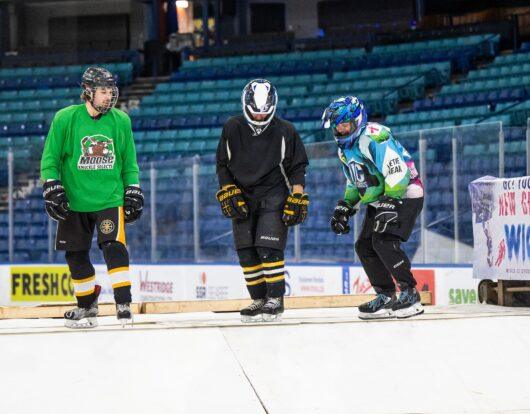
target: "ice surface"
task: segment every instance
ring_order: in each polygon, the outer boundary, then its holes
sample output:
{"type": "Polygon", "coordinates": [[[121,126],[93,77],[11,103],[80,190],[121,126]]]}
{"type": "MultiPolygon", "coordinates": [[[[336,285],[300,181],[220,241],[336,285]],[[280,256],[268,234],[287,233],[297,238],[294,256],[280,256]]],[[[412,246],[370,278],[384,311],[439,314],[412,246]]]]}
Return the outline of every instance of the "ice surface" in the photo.
{"type": "Polygon", "coordinates": [[[75,331],[64,328],[62,320],[0,320],[0,413],[195,413],[268,413],[272,414],[321,413],[530,413],[530,310],[476,305],[447,307],[426,307],[426,314],[413,319],[366,322],[355,319],[356,309],[319,309],[286,311],[283,322],[278,324],[242,325],[237,314],[202,313],[166,315],[137,315],[133,329],[122,329],[113,317],[100,318],[100,327],[90,330],[75,331]]]}

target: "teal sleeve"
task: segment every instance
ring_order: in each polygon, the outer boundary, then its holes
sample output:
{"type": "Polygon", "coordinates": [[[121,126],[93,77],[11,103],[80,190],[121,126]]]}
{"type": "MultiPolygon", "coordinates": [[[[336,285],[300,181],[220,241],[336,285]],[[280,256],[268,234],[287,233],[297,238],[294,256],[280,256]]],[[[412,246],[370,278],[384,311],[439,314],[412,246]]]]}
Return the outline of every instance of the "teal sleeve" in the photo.
{"type": "Polygon", "coordinates": [[[358,190],[353,183],[346,165],[341,161],[343,172],[347,180],[347,183],[344,196],[344,200],[353,207],[360,201],[360,195],[358,190]]]}

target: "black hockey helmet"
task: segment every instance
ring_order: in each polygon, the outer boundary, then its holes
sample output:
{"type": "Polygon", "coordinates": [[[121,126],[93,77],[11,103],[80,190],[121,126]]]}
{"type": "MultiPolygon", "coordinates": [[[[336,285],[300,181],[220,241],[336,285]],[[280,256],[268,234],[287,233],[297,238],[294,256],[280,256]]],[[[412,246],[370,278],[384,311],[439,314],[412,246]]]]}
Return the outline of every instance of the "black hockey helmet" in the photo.
{"type": "Polygon", "coordinates": [[[104,114],[114,107],[118,101],[119,93],[116,81],[111,72],[104,68],[100,67],[88,67],[83,74],[82,77],[81,85],[83,89],[82,97],[90,102],[97,111],[104,114]],[[95,90],[99,87],[111,88],[112,92],[111,99],[107,105],[95,105],[94,100],[95,90]]]}
{"type": "Polygon", "coordinates": [[[278,99],[276,89],[267,79],[254,79],[245,86],[242,93],[242,104],[244,116],[255,135],[259,135],[265,130],[272,120],[276,110],[278,99]],[[254,115],[266,115],[265,119],[261,120],[255,120],[254,115]]]}

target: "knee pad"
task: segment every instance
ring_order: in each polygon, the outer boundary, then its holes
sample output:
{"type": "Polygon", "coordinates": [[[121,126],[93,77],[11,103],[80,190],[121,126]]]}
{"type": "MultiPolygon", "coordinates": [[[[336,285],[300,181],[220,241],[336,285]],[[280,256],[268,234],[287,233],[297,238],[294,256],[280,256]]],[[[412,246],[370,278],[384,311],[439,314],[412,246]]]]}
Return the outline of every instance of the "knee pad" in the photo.
{"type": "Polygon", "coordinates": [[[256,251],[262,263],[283,262],[284,258],[284,252],[281,250],[272,248],[264,247],[256,247],[256,251]]]}
{"type": "Polygon", "coordinates": [[[101,247],[105,261],[109,270],[114,269],[120,267],[129,267],[129,257],[128,252],[124,244],[120,242],[116,241],[108,241],[103,243],[102,243],[101,247]]]}
{"type": "Polygon", "coordinates": [[[239,259],[240,265],[244,267],[255,266],[262,263],[254,247],[247,247],[249,248],[238,249],[237,254],[239,259]]]}
{"type": "Polygon", "coordinates": [[[88,250],[84,251],[66,251],[65,256],[66,261],[68,265],[73,279],[77,279],[84,278],[91,276],[95,274],[95,270],[90,261],[89,252],[88,250]]]}

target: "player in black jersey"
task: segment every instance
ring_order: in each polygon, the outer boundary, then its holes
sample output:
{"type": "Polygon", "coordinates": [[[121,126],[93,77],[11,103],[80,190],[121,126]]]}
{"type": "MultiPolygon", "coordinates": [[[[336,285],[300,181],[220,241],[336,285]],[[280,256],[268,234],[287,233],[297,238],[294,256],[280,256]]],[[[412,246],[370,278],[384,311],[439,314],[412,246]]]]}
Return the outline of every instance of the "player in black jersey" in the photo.
{"type": "Polygon", "coordinates": [[[284,254],[288,232],[287,227],[301,224],[307,216],[309,197],[304,191],[306,169],[308,162],[304,146],[297,132],[292,124],[275,116],[278,99],[275,87],[268,80],[256,79],[246,85],[242,94],[243,115],[232,117],[225,123],[217,150],[217,172],[220,188],[216,196],[226,217],[232,219],[234,242],[249,292],[253,302],[241,311],[242,322],[279,320],[283,311],[283,297],[285,293],[284,254]]]}

